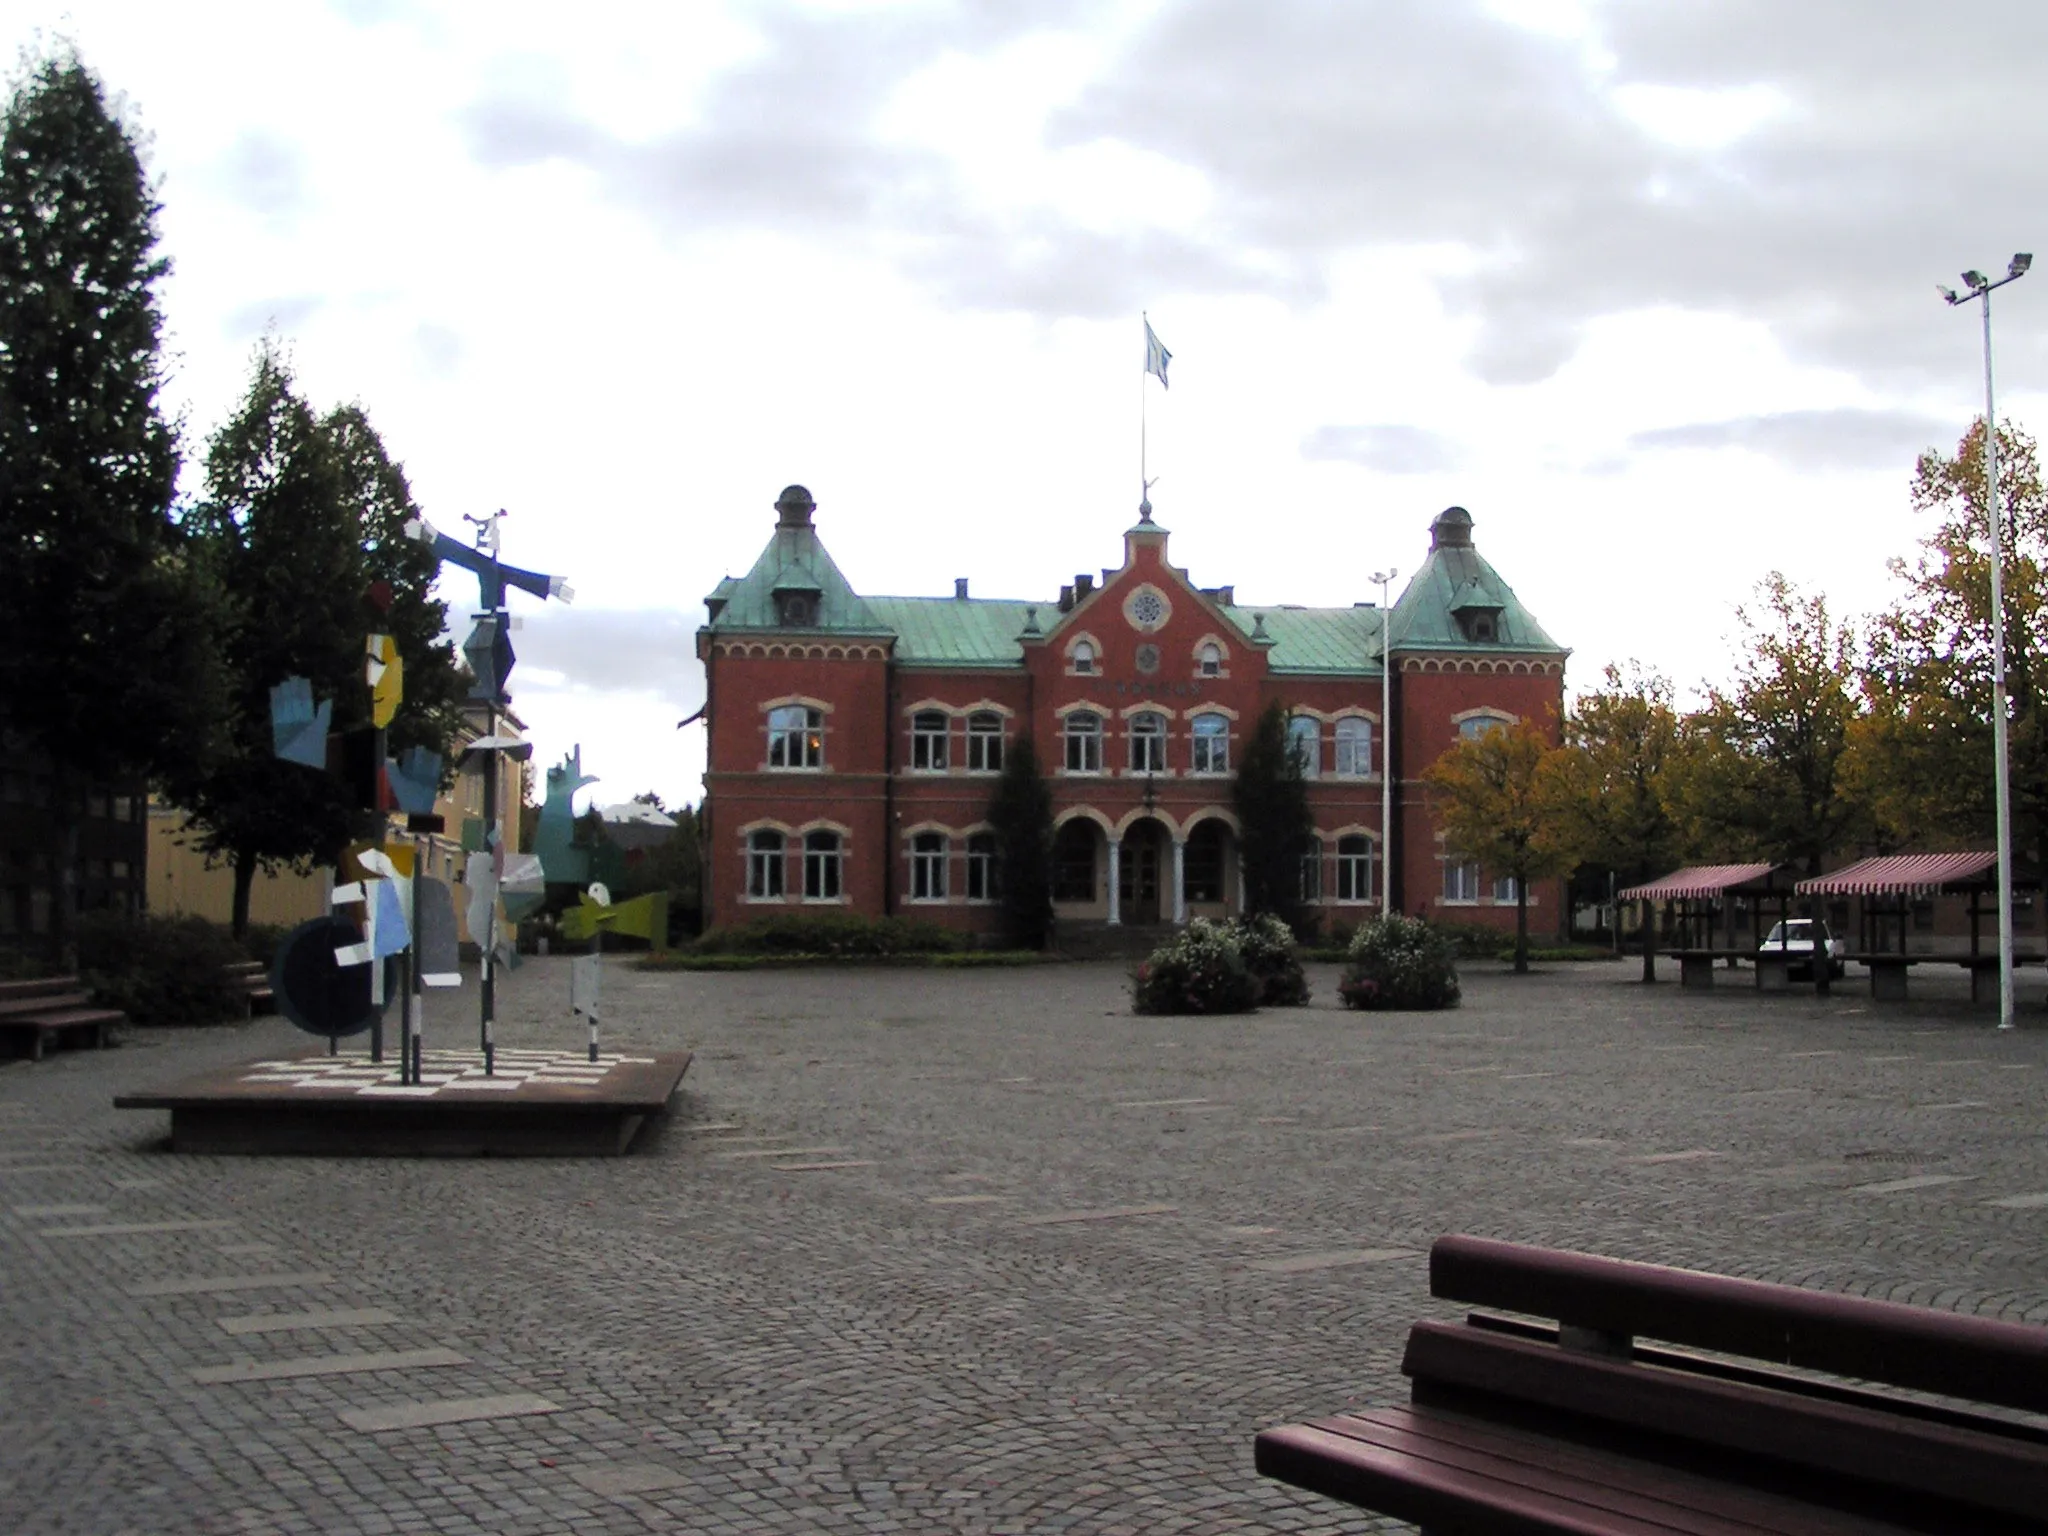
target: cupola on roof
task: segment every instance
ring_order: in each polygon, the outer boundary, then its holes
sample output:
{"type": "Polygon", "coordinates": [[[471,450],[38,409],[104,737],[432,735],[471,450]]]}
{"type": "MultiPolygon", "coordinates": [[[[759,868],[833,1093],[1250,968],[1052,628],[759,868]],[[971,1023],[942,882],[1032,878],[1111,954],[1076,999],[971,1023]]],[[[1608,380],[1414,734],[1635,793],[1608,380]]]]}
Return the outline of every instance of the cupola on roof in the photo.
{"type": "Polygon", "coordinates": [[[1473,519],[1466,509],[1455,505],[1446,509],[1435,518],[1431,524],[1432,548],[1470,548],[1473,543],[1472,531],[1473,519]]]}
{"type": "Polygon", "coordinates": [[[809,527],[816,504],[808,489],[798,483],[785,487],[775,503],[780,527],[809,527]]]}

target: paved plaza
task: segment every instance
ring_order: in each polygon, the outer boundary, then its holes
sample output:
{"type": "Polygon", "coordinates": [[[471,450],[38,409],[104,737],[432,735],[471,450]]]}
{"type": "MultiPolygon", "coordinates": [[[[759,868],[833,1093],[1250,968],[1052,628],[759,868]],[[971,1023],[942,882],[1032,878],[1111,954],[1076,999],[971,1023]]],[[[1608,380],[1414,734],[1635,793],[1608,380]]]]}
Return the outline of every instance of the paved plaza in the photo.
{"type": "MultiPolygon", "coordinates": [[[[163,1152],[164,1115],[112,1111],[114,1094],[313,1043],[276,1019],[200,1032],[132,1031],[123,1049],[0,1069],[0,1529],[26,1533],[1223,1532],[1399,1529],[1254,1476],[1251,1436],[1265,1426],[1406,1396],[1397,1359],[1413,1318],[1457,1313],[1428,1301],[1422,1253],[1439,1233],[1461,1230],[2048,1323],[2048,1030],[2039,977],[2027,976],[2022,1030],[2000,1036],[1952,978],[1914,979],[1930,1000],[1879,1006],[1852,983],[1826,998],[1636,986],[1629,965],[1467,974],[1465,1007],[1436,1015],[1359,1015],[1335,1007],[1335,969],[1315,968],[1313,1006],[1234,1019],[1136,1019],[1118,967],[1074,964],[1013,971],[610,972],[608,1044],[696,1051],[677,1115],[623,1160],[422,1161],[204,1158],[163,1152]]],[[[575,1047],[565,961],[529,963],[504,990],[508,1044],[575,1047]]],[[[430,998],[429,1045],[474,1043],[474,995],[430,998]]]]}

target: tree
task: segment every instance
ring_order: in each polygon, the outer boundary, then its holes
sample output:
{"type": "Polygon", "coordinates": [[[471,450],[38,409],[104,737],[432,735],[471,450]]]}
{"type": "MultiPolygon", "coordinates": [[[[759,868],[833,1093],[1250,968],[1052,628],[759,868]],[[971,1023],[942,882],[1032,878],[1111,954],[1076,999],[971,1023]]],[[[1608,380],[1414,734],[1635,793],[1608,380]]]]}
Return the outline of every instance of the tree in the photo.
{"type": "Polygon", "coordinates": [[[998,890],[1008,941],[1023,949],[1043,949],[1052,925],[1051,870],[1053,839],[1051,791],[1039,764],[1032,739],[1025,735],[1012,743],[990,801],[988,818],[995,835],[998,890]]]}
{"type": "MultiPolygon", "coordinates": [[[[1990,642],[1990,542],[1984,471],[1984,427],[1981,419],[1962,439],[1953,457],[1930,451],[1918,463],[1912,489],[1913,506],[1941,519],[1913,561],[1893,560],[1892,570],[1906,588],[1896,603],[1872,622],[1864,684],[1868,713],[1852,725],[1845,773],[1869,804],[1876,834],[1889,847],[1956,841],[1988,843],[1994,835],[1993,735],[1990,642]]],[[[2014,844],[2039,860],[2048,854],[2048,634],[2048,492],[2043,488],[2036,443],[2017,427],[2001,426],[1998,445],[2004,560],[2004,611],[2014,844]]]]}
{"type": "Polygon", "coordinates": [[[1301,883],[1303,850],[1314,841],[1314,825],[1308,802],[1304,767],[1299,750],[1288,742],[1286,705],[1276,699],[1260,714],[1244,747],[1232,789],[1233,808],[1239,823],[1240,857],[1248,916],[1272,912],[1299,933],[1307,922],[1301,883]]]}
{"type": "Polygon", "coordinates": [[[1694,736],[1683,785],[1684,818],[1694,845],[1728,857],[1748,855],[1799,865],[1807,876],[1818,875],[1824,857],[1856,842],[1867,823],[1866,809],[1842,771],[1853,724],[1862,712],[1855,634],[1849,625],[1831,620],[1823,595],[1804,596],[1781,574],[1772,572],[1756,588],[1762,607],[1737,609],[1742,631],[1732,689],[1710,689],[1706,707],[1693,718],[1694,736]]]}
{"type": "Polygon", "coordinates": [[[1558,781],[1558,753],[1542,724],[1527,718],[1457,742],[1422,775],[1437,796],[1436,819],[1451,855],[1478,862],[1487,872],[1515,880],[1517,909],[1514,969],[1519,975],[1528,971],[1527,899],[1530,882],[1562,873],[1573,863],[1573,850],[1556,809],[1563,797],[1558,781]]]}
{"type": "MultiPolygon", "coordinates": [[[[1670,870],[1681,854],[1681,828],[1672,808],[1684,737],[1668,680],[1631,662],[1626,672],[1610,663],[1604,670],[1604,688],[1581,696],[1565,719],[1565,746],[1553,761],[1557,837],[1578,862],[1590,864],[1637,884],[1670,870]]],[[[1655,935],[1644,930],[1644,981],[1654,980],[1655,935]]]]}
{"type": "Polygon", "coordinates": [[[248,395],[209,444],[205,501],[186,517],[186,526],[229,603],[224,647],[232,682],[225,752],[216,762],[171,782],[170,797],[192,815],[205,853],[230,862],[235,878],[232,920],[236,934],[246,930],[250,892],[258,869],[305,868],[331,859],[363,827],[364,809],[341,777],[274,756],[269,719],[270,689],[291,676],[308,678],[316,697],[334,700],[333,727],[344,732],[369,726],[369,697],[364,675],[365,635],[377,630],[398,639],[407,701],[387,733],[388,752],[416,745],[445,753],[458,716],[452,649],[438,639],[445,610],[428,595],[433,569],[405,552],[399,526],[418,509],[359,408],[349,407],[321,421],[299,393],[279,345],[269,337],[258,347],[248,395]]]}
{"type": "Polygon", "coordinates": [[[7,104],[0,136],[0,566],[7,570],[8,643],[0,649],[0,725],[17,747],[48,761],[54,783],[49,811],[57,859],[50,946],[59,965],[72,961],[80,819],[90,786],[159,775],[210,755],[221,686],[213,640],[213,593],[187,561],[169,511],[179,462],[176,432],[161,412],[161,320],[156,289],[170,265],[157,251],[156,204],[132,136],[110,111],[101,82],[72,53],[32,63],[7,104]]]}

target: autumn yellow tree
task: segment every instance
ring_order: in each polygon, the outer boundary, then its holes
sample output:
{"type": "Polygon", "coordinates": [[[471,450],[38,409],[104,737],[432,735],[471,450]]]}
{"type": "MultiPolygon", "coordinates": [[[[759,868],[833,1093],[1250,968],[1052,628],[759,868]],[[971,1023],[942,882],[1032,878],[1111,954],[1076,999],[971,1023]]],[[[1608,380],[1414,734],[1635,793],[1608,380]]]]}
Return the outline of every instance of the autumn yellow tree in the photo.
{"type": "Polygon", "coordinates": [[[1574,852],[1557,809],[1561,798],[1558,771],[1559,752],[1542,723],[1527,719],[1458,742],[1423,774],[1431,791],[1434,814],[1449,854],[1475,862],[1495,877],[1511,877],[1515,883],[1517,908],[1514,971],[1528,971],[1528,895],[1530,882],[1559,874],[1573,866],[1574,852]]]}

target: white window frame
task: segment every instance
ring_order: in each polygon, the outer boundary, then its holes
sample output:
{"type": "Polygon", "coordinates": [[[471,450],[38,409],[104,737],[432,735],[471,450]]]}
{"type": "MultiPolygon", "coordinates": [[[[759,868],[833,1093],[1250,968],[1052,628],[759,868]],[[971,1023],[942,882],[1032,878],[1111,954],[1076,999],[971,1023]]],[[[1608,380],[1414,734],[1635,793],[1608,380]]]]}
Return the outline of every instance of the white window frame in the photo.
{"type": "Polygon", "coordinates": [[[966,733],[967,771],[978,773],[998,773],[1002,770],[1005,746],[1002,716],[992,711],[978,711],[968,716],[966,733]]]}
{"type": "Polygon", "coordinates": [[[944,832],[927,829],[912,833],[910,840],[910,900],[915,901],[942,902],[947,898],[947,867],[950,857],[950,840],[944,832]]]}
{"type": "Polygon", "coordinates": [[[1194,716],[1190,722],[1191,772],[1198,775],[1221,775],[1230,772],[1229,719],[1217,712],[1205,712],[1194,716]]]}
{"type": "Polygon", "coordinates": [[[746,849],[747,901],[780,902],[786,900],[786,872],[788,837],[782,831],[772,828],[758,828],[747,835],[746,849]],[[775,839],[773,848],[765,847],[763,839],[775,839]]]}
{"type": "Polygon", "coordinates": [[[1197,655],[1197,672],[1200,677],[1215,678],[1222,676],[1223,664],[1223,655],[1221,646],[1214,641],[1205,642],[1199,647],[1197,655]]]}
{"type": "Polygon", "coordinates": [[[927,709],[915,712],[912,717],[912,767],[914,771],[944,772],[948,769],[950,756],[951,718],[944,711],[927,709]]]}
{"type": "Polygon", "coordinates": [[[1335,721],[1333,731],[1335,750],[1335,776],[1349,778],[1370,778],[1374,772],[1374,724],[1371,720],[1356,716],[1344,716],[1335,721]]]}
{"type": "Polygon", "coordinates": [[[1475,905],[1478,900],[1480,873],[1478,862],[1446,857],[1443,867],[1443,902],[1448,905],[1475,905]]]}
{"type": "Polygon", "coordinates": [[[1376,841],[1366,834],[1354,833],[1338,838],[1334,857],[1335,873],[1334,899],[1340,903],[1371,903],[1373,899],[1376,841]],[[1346,847],[1354,843],[1362,845],[1362,849],[1346,847]]]}
{"type": "Polygon", "coordinates": [[[1496,876],[1492,882],[1492,899],[1495,904],[1515,905],[1517,898],[1516,888],[1517,882],[1513,875],[1496,876]]]}
{"type": "Polygon", "coordinates": [[[987,830],[969,834],[965,841],[965,899],[971,903],[994,902],[999,896],[997,865],[998,856],[995,834],[987,830]]]}
{"type": "Polygon", "coordinates": [[[841,903],[845,902],[845,838],[843,834],[827,829],[813,829],[803,835],[804,880],[803,899],[809,903],[841,903]],[[831,839],[830,846],[813,846],[813,839],[831,839]]]}
{"type": "Polygon", "coordinates": [[[1164,774],[1167,770],[1166,752],[1169,733],[1167,717],[1156,711],[1146,710],[1133,714],[1127,721],[1130,771],[1134,774],[1164,774]]]}
{"type": "Polygon", "coordinates": [[[1099,774],[1103,772],[1104,716],[1093,710],[1076,710],[1069,713],[1062,722],[1064,772],[1070,774],[1099,774]],[[1092,723],[1089,727],[1077,729],[1077,722],[1085,720],[1092,723]],[[1083,759],[1081,767],[1074,764],[1077,756],[1083,759]]]}
{"type": "Polygon", "coordinates": [[[1099,675],[1100,652],[1098,646],[1090,639],[1077,639],[1070,648],[1068,654],[1069,671],[1074,675],[1089,676],[1099,675]]]}
{"type": "Polygon", "coordinates": [[[1306,746],[1301,758],[1303,778],[1312,780],[1321,777],[1322,736],[1321,723],[1314,715],[1296,714],[1288,718],[1286,739],[1290,758],[1294,755],[1298,746],[1306,746]]]}
{"type": "Polygon", "coordinates": [[[798,704],[776,706],[768,712],[768,743],[767,766],[771,771],[786,772],[818,771],[824,767],[823,737],[824,733],[823,712],[814,707],[798,704]]]}

